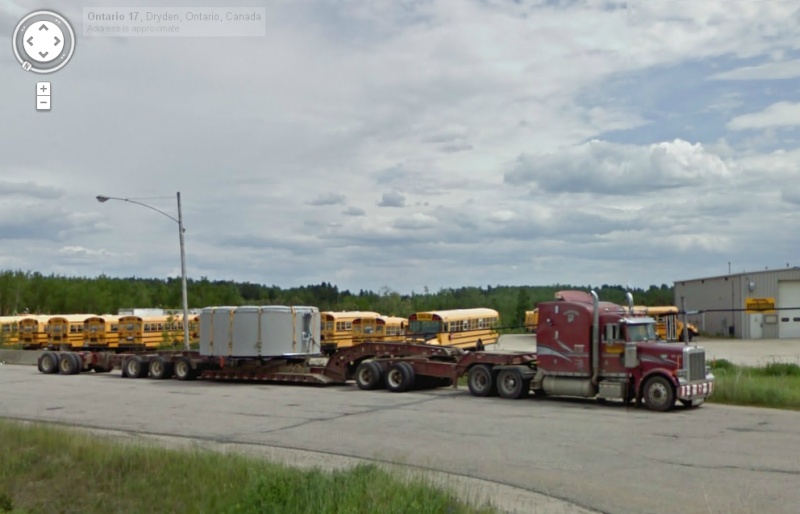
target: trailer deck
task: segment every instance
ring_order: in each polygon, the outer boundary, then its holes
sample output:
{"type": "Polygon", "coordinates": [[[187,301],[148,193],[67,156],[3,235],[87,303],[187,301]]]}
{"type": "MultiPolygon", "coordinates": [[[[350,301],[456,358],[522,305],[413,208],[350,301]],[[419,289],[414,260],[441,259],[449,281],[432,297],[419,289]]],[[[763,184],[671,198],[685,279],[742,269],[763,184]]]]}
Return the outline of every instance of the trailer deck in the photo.
{"type": "Polygon", "coordinates": [[[125,378],[137,378],[193,380],[200,379],[219,381],[302,383],[322,385],[340,385],[354,380],[361,389],[376,389],[384,386],[391,391],[400,392],[419,387],[457,386],[457,381],[474,367],[482,364],[496,368],[506,366],[530,366],[535,363],[536,355],[531,352],[471,352],[456,348],[433,345],[392,342],[365,342],[354,346],[341,349],[329,357],[322,355],[289,355],[256,358],[218,357],[204,356],[196,351],[143,351],[127,353],[86,351],[46,351],[39,358],[39,371],[48,374],[58,373],[67,375],[93,371],[103,373],[119,369],[125,378]]]}

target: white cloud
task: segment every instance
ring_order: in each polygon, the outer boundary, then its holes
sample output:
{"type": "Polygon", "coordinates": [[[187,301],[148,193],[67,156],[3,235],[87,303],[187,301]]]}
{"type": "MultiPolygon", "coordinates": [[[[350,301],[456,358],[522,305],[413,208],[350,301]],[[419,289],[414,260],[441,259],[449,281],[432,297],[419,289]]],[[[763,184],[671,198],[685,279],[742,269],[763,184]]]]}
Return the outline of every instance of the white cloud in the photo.
{"type": "Polygon", "coordinates": [[[717,156],[709,153],[698,143],[694,144],[680,140],[650,145],[646,147],[594,140],[584,144],[545,155],[520,155],[511,170],[506,173],[506,182],[516,186],[533,184],[542,192],[593,192],[603,194],[627,196],[634,192],[692,186],[726,178],[730,172],[725,162],[717,156]]]}
{"type": "Polygon", "coordinates": [[[734,131],[749,130],[754,130],[777,127],[792,127],[800,125],[800,102],[794,103],[795,102],[782,101],[773,104],[759,112],[750,113],[738,116],[734,118],[727,124],[727,128],[734,131]]]}

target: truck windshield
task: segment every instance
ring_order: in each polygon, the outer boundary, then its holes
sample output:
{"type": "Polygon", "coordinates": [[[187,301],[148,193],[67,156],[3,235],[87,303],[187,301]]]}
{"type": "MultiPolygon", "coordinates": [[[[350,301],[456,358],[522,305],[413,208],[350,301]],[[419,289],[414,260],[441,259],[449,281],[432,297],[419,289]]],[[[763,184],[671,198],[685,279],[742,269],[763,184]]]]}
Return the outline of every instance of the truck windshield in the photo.
{"type": "Polygon", "coordinates": [[[639,341],[654,340],[656,339],[655,328],[652,323],[647,323],[645,324],[628,324],[626,327],[627,337],[627,341],[635,342],[639,341]]]}

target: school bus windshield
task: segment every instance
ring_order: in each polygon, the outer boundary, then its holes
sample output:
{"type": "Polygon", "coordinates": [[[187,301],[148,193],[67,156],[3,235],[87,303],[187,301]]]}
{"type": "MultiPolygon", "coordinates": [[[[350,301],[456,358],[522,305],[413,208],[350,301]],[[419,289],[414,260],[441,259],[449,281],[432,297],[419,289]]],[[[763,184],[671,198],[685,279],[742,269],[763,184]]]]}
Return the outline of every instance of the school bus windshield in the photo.
{"type": "Polygon", "coordinates": [[[409,323],[409,333],[416,334],[438,333],[441,332],[442,325],[440,321],[424,320],[411,320],[409,323]]]}

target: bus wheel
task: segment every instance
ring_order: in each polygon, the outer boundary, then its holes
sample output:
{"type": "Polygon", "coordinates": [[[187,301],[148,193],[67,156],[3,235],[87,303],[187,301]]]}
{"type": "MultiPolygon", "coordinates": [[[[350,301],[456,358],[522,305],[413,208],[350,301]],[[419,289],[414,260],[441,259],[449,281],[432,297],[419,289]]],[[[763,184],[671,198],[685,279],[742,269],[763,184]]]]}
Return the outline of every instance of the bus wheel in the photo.
{"type": "Polygon", "coordinates": [[[383,374],[380,365],[373,361],[365,361],[360,363],[356,370],[355,379],[358,387],[363,390],[372,390],[379,389],[382,385],[383,374]]]}
{"type": "Polygon", "coordinates": [[[415,376],[413,367],[409,363],[403,362],[397,362],[389,367],[386,376],[386,388],[392,392],[404,392],[410,389],[414,383],[415,376]]]}
{"type": "Polygon", "coordinates": [[[471,368],[468,374],[468,387],[470,392],[473,396],[482,397],[495,396],[497,393],[496,383],[494,382],[492,372],[490,367],[484,364],[480,364],[471,368]]]}
{"type": "Polygon", "coordinates": [[[481,339],[478,339],[477,343],[476,344],[476,351],[484,351],[485,347],[481,339]]]}

